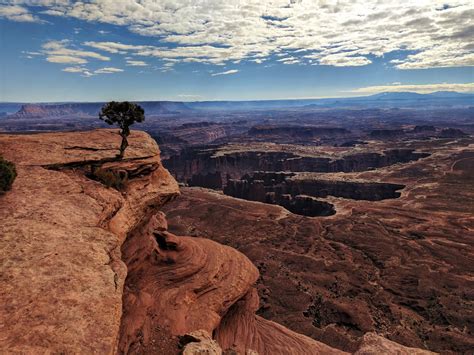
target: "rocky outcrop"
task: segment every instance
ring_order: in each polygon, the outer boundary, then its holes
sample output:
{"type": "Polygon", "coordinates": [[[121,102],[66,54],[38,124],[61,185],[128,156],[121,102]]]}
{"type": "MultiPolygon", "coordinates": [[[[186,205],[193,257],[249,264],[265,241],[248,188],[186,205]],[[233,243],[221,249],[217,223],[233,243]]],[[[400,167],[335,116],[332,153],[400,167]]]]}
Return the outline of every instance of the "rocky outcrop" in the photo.
{"type": "Polygon", "coordinates": [[[127,268],[120,258],[120,247],[129,231],[137,224],[148,209],[155,209],[179,193],[176,182],[161,165],[158,147],[144,132],[133,132],[130,139],[131,145],[121,165],[124,170],[135,171],[154,163],[156,169],[144,175],[133,177],[123,192],[116,191],[86,177],[78,168],[82,164],[93,161],[98,162],[114,157],[120,138],[114,130],[103,130],[90,132],[11,136],[0,136],[0,153],[17,165],[18,175],[11,191],[0,198],[0,234],[2,274],[0,281],[0,316],[2,327],[2,352],[13,353],[114,353],[117,343],[122,310],[122,290],[127,268]],[[69,166],[76,165],[71,169],[63,168],[69,166]]]}
{"type": "Polygon", "coordinates": [[[211,335],[207,332],[203,330],[197,330],[181,337],[180,341],[180,345],[184,346],[183,348],[182,355],[222,355],[222,350],[215,340],[212,339],[211,335]]]}
{"type": "Polygon", "coordinates": [[[179,194],[177,183],[161,165],[158,146],[146,133],[134,131],[130,137],[130,145],[123,160],[118,161],[114,158],[120,138],[115,129],[86,132],[12,136],[0,136],[0,153],[17,165],[18,177],[11,191],[0,197],[1,240],[0,317],[2,336],[1,351],[7,353],[91,353],[111,354],[148,353],[178,354],[182,345],[184,354],[286,354],[343,354],[343,352],[255,315],[260,303],[255,286],[260,273],[249,259],[235,249],[204,238],[179,237],[168,231],[166,219],[160,208],[179,194]],[[108,188],[101,182],[90,178],[97,168],[128,177],[120,189],[108,188]]]}
{"type": "Polygon", "coordinates": [[[258,278],[258,271],[244,255],[229,247],[201,238],[178,237],[168,232],[164,215],[160,214],[154,216],[142,226],[133,232],[122,247],[123,259],[128,267],[127,286],[124,297],[124,315],[122,324],[120,349],[122,353],[134,352],[137,347],[147,347],[153,327],[157,325],[168,329],[174,335],[181,335],[199,329],[212,333],[219,324],[222,316],[230,307],[248,291],[258,278]]]}
{"type": "Polygon", "coordinates": [[[342,353],[307,337],[293,332],[275,323],[261,319],[254,315],[260,304],[256,291],[253,287],[259,276],[257,269],[245,256],[234,249],[202,238],[178,237],[168,232],[164,214],[158,213],[133,232],[122,247],[123,259],[129,268],[124,295],[124,307],[119,348],[119,353],[148,353],[154,343],[159,342],[163,334],[157,334],[153,329],[167,329],[171,335],[183,335],[200,329],[214,335],[222,349],[232,348],[239,354],[244,354],[251,349],[261,354],[284,354],[290,352],[294,354],[320,353],[329,354],[342,353]]]}
{"type": "Polygon", "coordinates": [[[436,354],[432,352],[411,347],[407,347],[386,339],[374,333],[368,333],[363,336],[359,349],[353,355],[375,355],[386,354],[409,355],[432,355],[436,354]]]}

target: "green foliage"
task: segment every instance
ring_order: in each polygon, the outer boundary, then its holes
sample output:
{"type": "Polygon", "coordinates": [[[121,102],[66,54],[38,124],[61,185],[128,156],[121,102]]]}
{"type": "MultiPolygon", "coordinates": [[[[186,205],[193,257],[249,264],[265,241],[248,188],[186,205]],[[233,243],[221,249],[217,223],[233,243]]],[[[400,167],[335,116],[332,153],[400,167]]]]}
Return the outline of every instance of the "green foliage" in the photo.
{"type": "Polygon", "coordinates": [[[120,134],[122,138],[122,142],[120,148],[120,153],[116,156],[121,159],[123,157],[125,150],[128,145],[127,137],[130,135],[130,126],[137,122],[142,122],[145,120],[144,109],[138,105],[127,101],[119,102],[112,101],[103,106],[99,114],[99,118],[110,125],[116,125],[121,129],[120,134]]]}
{"type": "Polygon", "coordinates": [[[101,168],[97,168],[93,170],[91,177],[105,185],[109,188],[111,187],[120,190],[124,189],[128,180],[128,176],[127,172],[122,170],[120,171],[114,171],[107,169],[101,168]]]}
{"type": "Polygon", "coordinates": [[[13,163],[3,159],[4,158],[0,156],[0,194],[10,190],[11,187],[17,175],[16,169],[14,164],[13,163]]]}

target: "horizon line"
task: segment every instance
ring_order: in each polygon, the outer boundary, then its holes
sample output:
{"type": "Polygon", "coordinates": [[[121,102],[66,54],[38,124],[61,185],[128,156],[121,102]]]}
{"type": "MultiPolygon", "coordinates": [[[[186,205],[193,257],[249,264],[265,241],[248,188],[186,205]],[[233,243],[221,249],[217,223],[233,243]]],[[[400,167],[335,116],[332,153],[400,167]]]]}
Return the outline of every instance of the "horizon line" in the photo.
{"type": "Polygon", "coordinates": [[[414,91],[383,91],[376,93],[371,93],[366,95],[350,96],[327,96],[311,97],[289,98],[263,99],[233,99],[201,100],[162,100],[158,99],[154,100],[111,100],[89,101],[88,100],[82,101],[67,100],[63,101],[0,101],[1,104],[56,104],[79,103],[100,103],[114,101],[146,102],[172,102],[193,103],[216,102],[256,102],[279,101],[317,100],[332,99],[344,99],[370,97],[381,94],[388,93],[398,94],[403,93],[408,93],[422,95],[428,95],[441,92],[452,93],[463,95],[474,95],[474,91],[464,92],[445,90],[434,91],[425,93],[421,93],[414,91]]]}

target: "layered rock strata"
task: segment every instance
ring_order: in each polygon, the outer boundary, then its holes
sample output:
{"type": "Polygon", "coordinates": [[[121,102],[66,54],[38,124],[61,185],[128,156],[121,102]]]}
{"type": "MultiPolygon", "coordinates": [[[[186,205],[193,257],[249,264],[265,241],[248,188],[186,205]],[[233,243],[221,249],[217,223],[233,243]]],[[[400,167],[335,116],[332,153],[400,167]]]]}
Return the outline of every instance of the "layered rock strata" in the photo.
{"type": "MultiPolygon", "coordinates": [[[[209,334],[200,340],[201,345],[219,353],[219,348],[243,354],[339,354],[343,352],[255,315],[259,301],[254,285],[259,277],[259,272],[246,256],[232,248],[207,239],[176,236],[168,231],[165,216],[158,210],[179,194],[177,183],[161,165],[158,145],[144,132],[133,132],[125,158],[120,161],[114,159],[120,138],[115,130],[98,130],[89,132],[0,136],[0,154],[17,165],[18,176],[11,191],[0,197],[1,240],[0,317],[2,340],[0,347],[4,353],[99,353],[104,354],[127,353],[180,353],[177,336],[188,334],[209,334]],[[108,188],[100,181],[90,178],[96,168],[128,177],[120,189],[108,188]]],[[[189,346],[185,353],[197,353],[201,350],[189,346]]]]}

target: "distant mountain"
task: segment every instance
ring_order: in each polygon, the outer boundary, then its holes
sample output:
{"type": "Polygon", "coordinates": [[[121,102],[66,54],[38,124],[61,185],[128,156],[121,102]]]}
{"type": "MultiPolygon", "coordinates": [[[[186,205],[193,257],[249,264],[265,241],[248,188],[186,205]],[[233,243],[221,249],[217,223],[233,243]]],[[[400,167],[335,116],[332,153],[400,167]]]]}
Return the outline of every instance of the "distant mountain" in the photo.
{"type": "Polygon", "coordinates": [[[75,103],[73,104],[28,104],[22,105],[19,111],[9,116],[9,118],[20,118],[24,119],[35,118],[54,117],[69,116],[88,116],[98,112],[102,104],[94,103],[75,103]]]}
{"type": "Polygon", "coordinates": [[[474,103],[474,94],[465,94],[454,92],[449,92],[445,91],[426,94],[421,94],[413,92],[388,92],[380,93],[368,96],[345,98],[325,99],[321,99],[310,105],[321,108],[400,108],[415,108],[420,109],[434,107],[472,106],[474,103]]]}
{"type": "MultiPolygon", "coordinates": [[[[468,107],[474,105],[474,94],[468,94],[446,91],[441,91],[428,94],[422,94],[411,92],[387,92],[366,96],[344,98],[310,99],[266,100],[240,101],[202,101],[190,102],[168,101],[150,101],[138,102],[145,110],[146,115],[176,114],[197,111],[238,111],[261,110],[277,110],[294,108],[309,109],[375,109],[408,108],[422,109],[433,107],[468,107]]],[[[9,114],[6,118],[26,118],[82,116],[96,116],[104,103],[73,103],[39,104],[18,104],[0,103],[0,108],[5,107],[2,115],[9,114]]]]}
{"type": "MultiPolygon", "coordinates": [[[[59,104],[23,104],[17,112],[8,116],[8,118],[17,119],[43,118],[56,117],[69,117],[73,116],[78,117],[97,116],[104,103],[63,103],[59,104]]],[[[148,102],[138,102],[144,109],[147,115],[168,114],[191,111],[191,109],[182,102],[156,101],[152,101],[148,102]]]]}
{"type": "Polygon", "coordinates": [[[163,101],[149,101],[145,102],[138,102],[144,109],[146,114],[152,115],[161,114],[180,113],[187,112],[192,110],[187,104],[183,102],[163,101]]]}
{"type": "Polygon", "coordinates": [[[445,98],[460,98],[462,99],[472,97],[474,96],[471,94],[460,93],[451,91],[438,91],[433,93],[425,94],[421,94],[413,92],[386,92],[373,95],[364,98],[368,99],[370,98],[374,99],[393,100],[408,100],[419,99],[424,100],[422,99],[445,98]]]}
{"type": "Polygon", "coordinates": [[[370,96],[357,98],[357,99],[362,100],[376,99],[379,100],[406,100],[421,99],[425,99],[430,98],[425,94],[421,94],[413,92],[382,92],[384,93],[375,94],[370,96]]]}
{"type": "Polygon", "coordinates": [[[465,98],[471,96],[472,98],[473,94],[471,93],[460,93],[452,91],[439,91],[431,93],[428,95],[432,97],[445,98],[465,98]]]}
{"type": "Polygon", "coordinates": [[[17,112],[21,107],[24,104],[22,103],[16,103],[4,102],[0,102],[0,117],[17,112]]]}

